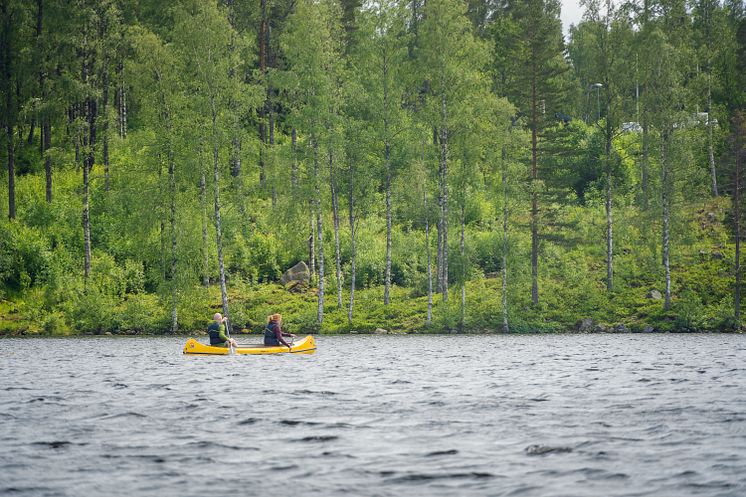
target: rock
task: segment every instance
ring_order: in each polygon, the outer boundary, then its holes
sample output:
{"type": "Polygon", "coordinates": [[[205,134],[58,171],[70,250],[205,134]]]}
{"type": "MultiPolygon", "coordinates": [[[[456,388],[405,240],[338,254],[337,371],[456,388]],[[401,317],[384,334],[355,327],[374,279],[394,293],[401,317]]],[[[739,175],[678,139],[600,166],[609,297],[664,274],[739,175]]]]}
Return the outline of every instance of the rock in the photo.
{"type": "Polygon", "coordinates": [[[724,259],[725,256],[721,253],[723,252],[715,251],[711,253],[710,256],[712,260],[720,260],[724,259]]]}
{"type": "Polygon", "coordinates": [[[654,289],[654,290],[649,291],[645,298],[656,300],[660,300],[662,299],[662,295],[659,291],[654,289]]]}
{"type": "Polygon", "coordinates": [[[642,329],[643,333],[652,333],[655,331],[653,327],[649,325],[647,325],[642,329]]]}
{"type": "Polygon", "coordinates": [[[381,335],[386,334],[388,334],[388,331],[385,329],[380,328],[376,328],[373,334],[381,335]]]}
{"type": "Polygon", "coordinates": [[[104,332],[103,335],[110,336],[114,335],[111,332],[107,331],[108,332],[104,332]]]}
{"type": "Polygon", "coordinates": [[[501,277],[501,272],[488,272],[484,274],[485,279],[496,279],[501,277]]]}
{"type": "Polygon", "coordinates": [[[613,331],[616,333],[629,333],[630,330],[623,324],[619,324],[619,325],[614,326],[613,331]]]}
{"type": "Polygon", "coordinates": [[[310,271],[308,267],[305,262],[301,261],[286,271],[281,277],[280,282],[282,285],[286,285],[290,282],[302,282],[307,285],[310,280],[310,271]]]}
{"type": "Polygon", "coordinates": [[[543,455],[553,453],[567,453],[572,452],[572,448],[568,447],[556,447],[541,445],[531,445],[527,447],[526,446],[525,451],[527,455],[543,455]]]}
{"type": "Polygon", "coordinates": [[[591,332],[594,326],[594,322],[593,319],[589,318],[584,318],[576,324],[576,327],[577,331],[582,332],[591,332]]]}
{"type": "Polygon", "coordinates": [[[298,281],[296,280],[288,282],[285,286],[286,290],[290,292],[295,294],[300,293],[305,293],[308,289],[308,284],[303,281],[298,281]]]}
{"type": "Polygon", "coordinates": [[[606,326],[601,324],[598,324],[593,327],[592,332],[597,333],[604,333],[608,331],[607,327],[606,326]]]}
{"type": "Polygon", "coordinates": [[[711,212],[708,212],[706,215],[707,221],[711,223],[712,223],[716,220],[716,216],[715,213],[711,212]]]}

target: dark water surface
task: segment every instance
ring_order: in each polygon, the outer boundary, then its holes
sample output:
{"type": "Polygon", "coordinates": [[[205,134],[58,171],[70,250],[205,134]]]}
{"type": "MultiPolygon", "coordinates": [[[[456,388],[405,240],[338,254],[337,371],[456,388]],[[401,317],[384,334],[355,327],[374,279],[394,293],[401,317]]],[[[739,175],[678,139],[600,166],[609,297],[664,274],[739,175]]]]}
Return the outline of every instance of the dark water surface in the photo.
{"type": "Polygon", "coordinates": [[[422,496],[746,496],[746,335],[535,335],[531,336],[373,336],[319,337],[316,356],[182,356],[183,338],[0,339],[0,495],[216,496],[221,495],[422,496]]]}

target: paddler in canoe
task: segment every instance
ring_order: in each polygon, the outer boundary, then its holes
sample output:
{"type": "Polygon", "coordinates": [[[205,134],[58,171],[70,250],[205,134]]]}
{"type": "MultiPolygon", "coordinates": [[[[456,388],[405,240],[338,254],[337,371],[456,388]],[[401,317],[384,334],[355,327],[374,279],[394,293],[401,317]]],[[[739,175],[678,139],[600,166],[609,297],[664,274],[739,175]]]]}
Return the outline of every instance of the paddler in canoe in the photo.
{"type": "Polygon", "coordinates": [[[264,340],[264,346],[276,346],[282,344],[288,347],[291,351],[293,346],[285,341],[284,337],[290,337],[295,338],[294,334],[282,332],[281,325],[282,318],[280,314],[274,314],[268,317],[268,323],[265,329],[264,340]]]}
{"type": "Polygon", "coordinates": [[[215,313],[213,322],[208,327],[208,332],[211,346],[225,347],[229,347],[229,344],[236,348],[237,344],[233,338],[229,338],[226,334],[226,325],[227,317],[224,318],[220,313],[215,313]]]}

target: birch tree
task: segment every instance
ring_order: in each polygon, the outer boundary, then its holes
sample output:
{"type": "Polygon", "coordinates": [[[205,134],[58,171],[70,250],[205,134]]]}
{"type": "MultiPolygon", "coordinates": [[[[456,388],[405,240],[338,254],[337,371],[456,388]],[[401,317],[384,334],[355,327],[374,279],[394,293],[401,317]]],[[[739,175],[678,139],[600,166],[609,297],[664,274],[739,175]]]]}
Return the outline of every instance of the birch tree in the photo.
{"type": "Polygon", "coordinates": [[[230,137],[234,135],[236,119],[232,110],[248,105],[253,94],[245,89],[231,67],[237,64],[235,57],[236,51],[231,50],[231,42],[237,40],[238,36],[215,3],[198,4],[192,12],[181,12],[181,17],[173,30],[181,47],[185,70],[190,77],[192,95],[191,100],[195,108],[195,114],[201,117],[206,133],[205,140],[211,152],[214,207],[214,218],[219,275],[223,313],[226,317],[230,317],[223,250],[223,230],[220,193],[221,157],[227,157],[226,148],[230,147],[230,137]],[[237,98],[248,99],[237,106],[229,104],[237,98]]]}
{"type": "Polygon", "coordinates": [[[340,74],[341,40],[340,7],[334,0],[315,2],[308,0],[299,0],[289,18],[280,42],[288,63],[288,70],[279,77],[285,90],[290,94],[293,105],[290,118],[299,135],[303,135],[311,165],[307,176],[311,186],[313,211],[316,219],[311,221],[312,235],[315,229],[319,287],[318,292],[317,321],[321,325],[324,316],[325,270],[323,235],[323,220],[321,186],[323,180],[321,160],[324,149],[331,139],[330,124],[334,122],[335,104],[333,100],[338,88],[338,79],[340,74]]]}
{"type": "Polygon", "coordinates": [[[427,90],[426,108],[422,116],[434,131],[433,136],[438,148],[438,206],[439,210],[438,231],[439,246],[438,269],[439,285],[444,301],[448,301],[448,279],[449,249],[448,232],[450,213],[449,187],[450,177],[449,168],[451,140],[468,114],[466,110],[474,88],[472,84],[480,79],[480,71],[487,65],[488,51],[486,44],[476,38],[472,33],[470,22],[466,15],[466,5],[456,0],[430,0],[424,7],[424,21],[418,26],[417,43],[418,73],[422,76],[421,86],[427,90]]]}

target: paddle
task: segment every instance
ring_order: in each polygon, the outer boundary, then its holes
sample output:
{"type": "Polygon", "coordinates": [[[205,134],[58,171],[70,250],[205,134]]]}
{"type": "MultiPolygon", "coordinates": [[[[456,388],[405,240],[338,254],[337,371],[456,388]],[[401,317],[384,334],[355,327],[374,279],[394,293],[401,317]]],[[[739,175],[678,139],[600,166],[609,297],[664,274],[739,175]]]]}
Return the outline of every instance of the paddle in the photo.
{"type": "Polygon", "coordinates": [[[224,319],[225,324],[226,328],[226,332],[229,339],[228,341],[230,350],[229,354],[232,355],[235,353],[231,335],[230,330],[230,324],[229,320],[227,316],[225,316],[224,319]]]}

